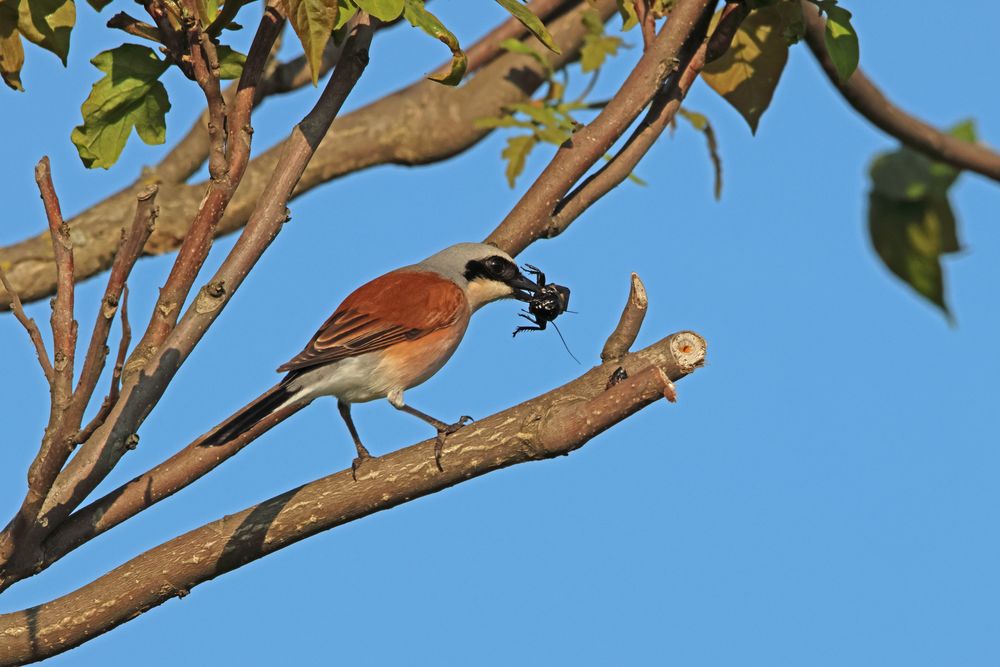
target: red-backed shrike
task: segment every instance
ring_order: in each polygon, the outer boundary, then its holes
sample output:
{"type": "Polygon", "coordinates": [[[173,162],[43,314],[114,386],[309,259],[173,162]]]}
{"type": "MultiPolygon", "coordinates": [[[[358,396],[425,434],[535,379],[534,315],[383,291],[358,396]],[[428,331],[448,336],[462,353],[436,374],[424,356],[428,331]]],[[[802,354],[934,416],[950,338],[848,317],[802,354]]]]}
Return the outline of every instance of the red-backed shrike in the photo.
{"type": "Polygon", "coordinates": [[[472,314],[485,304],[507,297],[527,301],[542,288],[524,276],[510,256],[489,244],[461,243],[450,247],[414,265],[403,267],[371,280],[350,294],[316,333],[303,351],[277,369],[288,373],[281,382],[219,425],[203,442],[203,446],[219,445],[237,438],[272,413],[289,405],[304,406],[320,396],[333,395],[358,451],[354,468],[370,456],[362,443],[350,414],[350,404],[386,398],[394,407],[426,421],[438,430],[437,462],[444,436],[458,429],[471,418],[463,417],[453,425],[440,421],[404,403],[404,391],[427,380],[445,365],[462,339],[472,314]]]}

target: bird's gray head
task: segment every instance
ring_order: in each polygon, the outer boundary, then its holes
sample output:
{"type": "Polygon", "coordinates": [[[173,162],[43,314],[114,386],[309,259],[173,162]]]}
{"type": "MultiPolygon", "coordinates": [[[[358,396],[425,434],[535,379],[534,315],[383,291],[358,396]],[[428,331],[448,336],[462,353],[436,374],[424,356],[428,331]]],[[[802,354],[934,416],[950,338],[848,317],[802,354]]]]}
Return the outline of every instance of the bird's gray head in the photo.
{"type": "Polygon", "coordinates": [[[523,275],[512,258],[506,253],[492,245],[477,243],[459,243],[443,250],[417,264],[419,268],[436,272],[452,280],[464,290],[473,311],[490,302],[510,297],[530,301],[531,295],[539,291],[539,286],[523,275]]]}

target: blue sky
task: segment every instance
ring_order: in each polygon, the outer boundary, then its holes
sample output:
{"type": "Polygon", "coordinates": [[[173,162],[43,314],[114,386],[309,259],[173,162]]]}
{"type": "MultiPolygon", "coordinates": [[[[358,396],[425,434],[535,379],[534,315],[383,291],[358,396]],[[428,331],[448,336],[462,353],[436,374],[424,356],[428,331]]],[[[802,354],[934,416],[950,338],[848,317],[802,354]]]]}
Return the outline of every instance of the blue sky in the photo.
{"type": "MultiPolygon", "coordinates": [[[[948,295],[958,323],[954,328],[881,267],[870,247],[865,226],[866,170],[872,155],[895,145],[841,102],[803,45],[794,48],[774,101],[753,138],[742,120],[704,85],[696,85],[687,106],[710,116],[719,136],[726,180],[721,203],[712,199],[711,170],[701,137],[683,125],[659,143],[637,170],[650,186],[625,185],[590,210],[561,239],[535,244],[522,257],[573,289],[574,314],[559,323],[582,368],[566,356],[554,331],[511,339],[517,304],[496,304],[479,313],[457,354],[442,372],[407,397],[416,407],[444,418],[485,415],[563,383],[593,363],[624,302],[631,270],[643,277],[652,300],[640,344],[681,329],[695,329],[709,340],[709,365],[678,384],[679,403],[653,405],[567,458],[514,467],[315,537],[206,584],[51,662],[55,665],[326,663],[358,664],[996,665],[1000,660],[998,489],[998,274],[1000,189],[979,176],[963,174],[952,194],[966,251],[946,260],[948,295]]],[[[497,134],[462,156],[428,168],[377,168],[319,188],[291,204],[293,217],[141,430],[141,446],[127,456],[104,490],[157,463],[275,381],[274,367],[296,353],[342,297],[360,282],[455,242],[481,239],[503,217],[552,152],[538,150],[515,189],[507,188],[499,155],[505,139],[497,134]]],[[[348,465],[354,450],[330,400],[320,400],[198,483],[0,596],[0,611],[15,610],[62,595],[170,537],[348,465]]],[[[67,71],[50,54],[29,50],[24,95],[2,92],[4,245],[44,229],[31,167],[49,154],[65,214],[72,215],[124,185],[163,152],[133,140],[112,170],[84,171],[68,138],[96,72],[85,59],[122,41],[101,26],[119,3],[99,15],[82,5],[67,71]]],[[[1000,101],[988,28],[968,18],[989,15],[993,3],[977,0],[952,13],[929,1],[866,3],[846,1],[861,37],[862,65],[896,102],[941,127],[974,116],[983,141],[1000,146],[1000,101]]],[[[44,425],[48,395],[26,336],[10,316],[1,316],[3,432],[0,507],[10,514],[23,494],[24,474],[44,425]]],[[[446,56],[440,44],[400,27],[376,38],[371,66],[347,105],[353,109],[427,72],[446,56]]],[[[355,407],[357,425],[372,452],[386,452],[428,436],[426,426],[380,402],[355,407]]],[[[257,150],[274,143],[316,98],[313,89],[265,104],[255,122],[257,150]]],[[[495,4],[437,0],[434,10],[468,43],[503,16],[495,4]]],[[[142,260],[131,281],[133,326],[142,326],[173,257],[142,260]]],[[[176,141],[195,115],[196,91],[172,74],[168,142],[176,141]]],[[[104,280],[91,280],[78,289],[80,330],[88,330],[104,280]]],[[[633,48],[601,75],[600,91],[611,92],[638,53],[633,48]]],[[[234,239],[219,241],[208,263],[215,267],[234,239]]],[[[44,324],[47,304],[28,309],[44,324]]]]}

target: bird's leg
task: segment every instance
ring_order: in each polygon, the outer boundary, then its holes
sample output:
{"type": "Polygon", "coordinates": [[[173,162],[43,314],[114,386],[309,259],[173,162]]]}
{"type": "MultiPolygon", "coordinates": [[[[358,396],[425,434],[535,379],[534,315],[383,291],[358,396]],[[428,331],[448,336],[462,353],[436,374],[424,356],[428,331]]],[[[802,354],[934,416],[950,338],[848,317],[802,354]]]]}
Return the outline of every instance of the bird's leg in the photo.
{"type": "Polygon", "coordinates": [[[402,411],[417,417],[431,425],[437,430],[437,435],[434,452],[435,456],[435,462],[439,470],[443,472],[443,468],[441,462],[441,456],[444,443],[446,436],[456,432],[465,425],[474,420],[468,416],[461,416],[458,421],[452,424],[448,424],[410,406],[402,402],[402,396],[397,397],[390,397],[390,402],[393,406],[402,411]]]}
{"type": "Polygon", "coordinates": [[[357,451],[357,456],[352,462],[352,477],[357,482],[356,472],[359,466],[371,456],[362,443],[350,413],[350,403],[338,400],[338,411],[348,427],[357,451]]]}

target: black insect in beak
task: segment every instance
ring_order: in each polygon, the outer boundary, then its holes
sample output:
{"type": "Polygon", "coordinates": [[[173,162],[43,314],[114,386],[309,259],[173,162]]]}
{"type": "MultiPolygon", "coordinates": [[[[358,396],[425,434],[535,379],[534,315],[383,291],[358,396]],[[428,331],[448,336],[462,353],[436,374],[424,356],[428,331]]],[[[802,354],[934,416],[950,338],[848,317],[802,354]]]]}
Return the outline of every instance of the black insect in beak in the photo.
{"type": "Polygon", "coordinates": [[[521,276],[524,281],[530,285],[534,295],[516,296],[522,300],[528,302],[528,312],[521,315],[535,326],[526,326],[518,327],[514,332],[514,336],[523,331],[544,330],[549,322],[553,321],[568,309],[570,293],[569,288],[553,283],[545,284],[545,275],[538,268],[531,265],[525,265],[525,269],[537,279],[534,283],[521,276]]]}
{"type": "Polygon", "coordinates": [[[516,276],[507,282],[514,290],[513,298],[525,302],[530,302],[543,290],[543,284],[534,282],[526,277],[522,273],[518,272],[516,276]]]}

